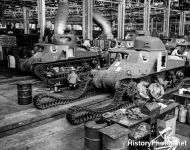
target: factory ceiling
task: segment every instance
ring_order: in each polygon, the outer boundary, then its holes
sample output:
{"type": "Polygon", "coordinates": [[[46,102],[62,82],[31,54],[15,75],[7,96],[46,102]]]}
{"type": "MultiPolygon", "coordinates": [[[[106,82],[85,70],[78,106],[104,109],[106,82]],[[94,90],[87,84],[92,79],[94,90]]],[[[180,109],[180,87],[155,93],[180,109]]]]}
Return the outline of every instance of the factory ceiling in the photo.
{"type": "MultiPolygon", "coordinates": [[[[0,17],[4,16],[4,19],[7,20],[22,21],[23,15],[22,11],[22,7],[28,7],[28,16],[29,20],[37,20],[37,13],[38,15],[37,8],[37,0],[0,0],[0,17]]],[[[118,5],[119,1],[121,0],[94,0],[94,7],[98,9],[102,14],[104,16],[108,18],[108,20],[113,20],[117,19],[118,5]]],[[[142,20],[143,16],[144,0],[126,0],[126,16],[134,16],[138,18],[142,18],[139,20],[142,20]]],[[[70,22],[79,23],[83,22],[82,21],[82,4],[83,0],[69,0],[69,7],[70,22]]],[[[58,0],[45,0],[46,8],[46,19],[50,20],[54,19],[58,6],[58,0]]],[[[154,9],[152,13],[151,11],[151,15],[163,15],[163,9],[166,8],[166,4],[167,6],[166,0],[151,0],[151,5],[154,9]]],[[[171,15],[176,15],[175,11],[174,13],[171,13],[171,15]]],[[[173,5],[176,3],[172,3],[172,7],[173,9],[173,5]]]]}

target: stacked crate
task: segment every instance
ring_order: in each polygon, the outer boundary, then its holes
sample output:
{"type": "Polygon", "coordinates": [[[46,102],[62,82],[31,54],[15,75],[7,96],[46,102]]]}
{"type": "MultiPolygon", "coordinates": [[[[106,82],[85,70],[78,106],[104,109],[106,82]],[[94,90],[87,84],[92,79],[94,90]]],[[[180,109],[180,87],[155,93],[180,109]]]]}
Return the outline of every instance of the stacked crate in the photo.
{"type": "Polygon", "coordinates": [[[0,46],[5,47],[11,47],[16,46],[16,37],[15,36],[1,35],[0,36],[0,46]]]}
{"type": "Polygon", "coordinates": [[[8,53],[9,53],[11,48],[16,46],[17,45],[16,42],[16,38],[15,36],[5,35],[0,35],[0,60],[4,66],[7,66],[7,59],[8,53]]]}

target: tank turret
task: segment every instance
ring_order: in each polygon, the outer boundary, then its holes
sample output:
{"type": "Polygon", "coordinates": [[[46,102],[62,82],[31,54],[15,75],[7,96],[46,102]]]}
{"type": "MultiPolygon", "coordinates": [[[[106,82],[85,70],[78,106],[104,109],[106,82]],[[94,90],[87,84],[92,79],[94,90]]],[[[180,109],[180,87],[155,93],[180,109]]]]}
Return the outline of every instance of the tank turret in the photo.
{"type": "Polygon", "coordinates": [[[165,45],[163,43],[159,38],[148,36],[137,36],[135,39],[134,44],[134,48],[135,50],[146,51],[165,51],[166,49],[165,50],[165,45]]]}

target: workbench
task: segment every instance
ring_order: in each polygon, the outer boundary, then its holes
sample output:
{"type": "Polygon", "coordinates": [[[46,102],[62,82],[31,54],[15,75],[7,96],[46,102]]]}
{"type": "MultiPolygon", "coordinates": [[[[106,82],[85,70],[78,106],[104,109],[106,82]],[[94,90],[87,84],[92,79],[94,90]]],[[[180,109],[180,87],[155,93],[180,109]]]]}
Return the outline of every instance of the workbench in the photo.
{"type": "Polygon", "coordinates": [[[138,120],[130,121],[130,120],[125,122],[118,119],[112,118],[107,119],[109,120],[111,124],[117,123],[118,124],[129,129],[131,129],[137,125],[143,122],[145,122],[149,124],[151,128],[150,131],[150,133],[141,138],[136,140],[136,141],[140,140],[141,141],[146,141],[146,140],[150,141],[157,136],[157,129],[156,131],[157,123],[157,119],[162,118],[167,114],[175,115],[175,108],[180,106],[179,105],[178,103],[172,103],[168,105],[166,106],[168,107],[161,109],[159,113],[149,115],[142,118],[138,120]]]}
{"type": "Polygon", "coordinates": [[[186,105],[190,104],[190,94],[179,94],[179,92],[176,92],[172,94],[174,97],[175,102],[180,102],[178,103],[185,105],[183,106],[188,106],[186,105]]]}
{"type": "Polygon", "coordinates": [[[120,125],[125,127],[127,128],[131,128],[143,122],[147,122],[148,119],[151,125],[152,124],[156,122],[158,118],[163,117],[165,115],[170,113],[171,115],[171,112],[173,116],[174,114],[175,108],[179,106],[179,104],[177,103],[173,103],[169,104],[166,108],[162,109],[161,109],[159,114],[155,114],[147,115],[144,117],[138,120],[134,120],[129,122],[131,123],[126,123],[122,122],[119,120],[114,118],[110,118],[110,121],[114,123],[120,124],[120,125]]]}

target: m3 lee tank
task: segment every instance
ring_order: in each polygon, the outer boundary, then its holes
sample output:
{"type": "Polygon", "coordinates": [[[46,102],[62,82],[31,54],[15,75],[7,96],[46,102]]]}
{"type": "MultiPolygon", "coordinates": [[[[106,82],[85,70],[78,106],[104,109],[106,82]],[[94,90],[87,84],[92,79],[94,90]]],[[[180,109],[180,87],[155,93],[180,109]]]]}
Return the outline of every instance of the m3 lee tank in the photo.
{"type": "Polygon", "coordinates": [[[70,108],[67,113],[67,119],[73,124],[79,124],[86,121],[93,119],[100,116],[104,113],[113,111],[122,107],[131,107],[137,105],[141,105],[146,102],[154,99],[156,100],[160,99],[164,95],[173,91],[181,87],[183,81],[184,75],[184,71],[187,64],[187,57],[183,56],[169,56],[164,44],[159,38],[148,36],[136,36],[134,43],[134,49],[127,49],[122,47],[110,48],[109,50],[110,56],[115,52],[115,61],[108,69],[104,70],[92,70],[92,83],[96,88],[101,89],[105,89],[110,92],[115,92],[112,103],[105,107],[94,110],[80,107],[76,106],[70,108]]]}
{"type": "MultiPolygon", "coordinates": [[[[54,22],[55,25],[53,39],[53,43],[38,43],[34,46],[37,47],[36,53],[30,58],[26,59],[20,61],[20,69],[23,71],[30,72],[34,74],[39,78],[44,81],[50,84],[54,84],[58,83],[67,77],[68,73],[67,68],[71,67],[75,67],[80,72],[84,72],[89,71],[93,68],[98,67],[100,59],[98,50],[97,52],[88,50],[76,44],[76,36],[72,33],[67,33],[67,23],[69,12],[69,5],[68,0],[60,0],[58,6],[57,13],[54,22]]],[[[111,27],[109,23],[105,18],[101,16],[99,12],[93,10],[93,20],[102,30],[102,34],[99,36],[105,39],[112,39],[113,37],[111,31],[111,27]]]]}

